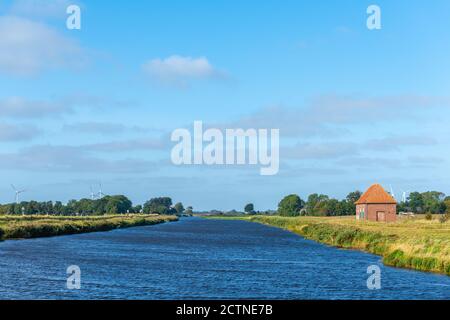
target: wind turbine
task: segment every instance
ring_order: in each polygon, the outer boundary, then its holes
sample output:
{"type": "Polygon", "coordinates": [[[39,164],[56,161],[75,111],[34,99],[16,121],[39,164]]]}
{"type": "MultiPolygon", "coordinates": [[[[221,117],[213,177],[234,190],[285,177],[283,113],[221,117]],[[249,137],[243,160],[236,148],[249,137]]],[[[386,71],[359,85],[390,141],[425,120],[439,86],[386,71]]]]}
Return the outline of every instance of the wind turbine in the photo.
{"type": "Polygon", "coordinates": [[[12,188],[15,192],[15,200],[18,205],[19,203],[19,198],[20,194],[26,191],[25,189],[21,190],[17,190],[15,186],[12,183],[11,185],[12,188]]]}
{"type": "Polygon", "coordinates": [[[396,199],[392,186],[391,184],[390,186],[390,193],[393,198],[396,199]]]}
{"type": "Polygon", "coordinates": [[[102,184],[100,181],[99,185],[99,189],[98,196],[99,198],[103,198],[105,195],[102,191],[102,184]]]}
{"type": "Polygon", "coordinates": [[[409,191],[403,191],[402,194],[402,202],[405,203],[407,202],[408,194],[411,192],[409,191]]]}
{"type": "Polygon", "coordinates": [[[91,200],[95,200],[95,193],[94,193],[92,185],[90,187],[91,194],[90,192],[91,200]]]}

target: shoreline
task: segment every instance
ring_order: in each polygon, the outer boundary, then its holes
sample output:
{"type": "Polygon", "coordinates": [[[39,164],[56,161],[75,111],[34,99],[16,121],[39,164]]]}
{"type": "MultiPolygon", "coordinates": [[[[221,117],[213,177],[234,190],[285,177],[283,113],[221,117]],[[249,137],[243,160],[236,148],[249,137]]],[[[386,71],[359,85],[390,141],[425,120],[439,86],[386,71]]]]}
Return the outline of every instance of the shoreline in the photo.
{"type": "MultiPolygon", "coordinates": [[[[322,217],[292,217],[270,216],[256,216],[236,217],[210,216],[204,218],[211,219],[240,220],[257,223],[280,228],[294,233],[307,239],[338,248],[357,250],[381,256],[383,264],[388,266],[435,273],[450,276],[450,257],[446,255],[439,255],[438,246],[433,243],[431,238],[409,238],[403,235],[388,231],[384,232],[376,231],[377,228],[393,229],[398,226],[394,224],[386,225],[363,224],[349,221],[351,219],[322,217]]],[[[450,236],[443,244],[445,250],[449,250],[450,236]]],[[[440,244],[439,240],[435,241],[440,244]]]]}
{"type": "Polygon", "coordinates": [[[112,215],[110,216],[85,216],[81,217],[67,216],[0,216],[0,242],[6,240],[16,240],[67,235],[96,232],[110,231],[115,229],[151,225],[168,222],[178,221],[178,217],[169,215],[112,215]]]}

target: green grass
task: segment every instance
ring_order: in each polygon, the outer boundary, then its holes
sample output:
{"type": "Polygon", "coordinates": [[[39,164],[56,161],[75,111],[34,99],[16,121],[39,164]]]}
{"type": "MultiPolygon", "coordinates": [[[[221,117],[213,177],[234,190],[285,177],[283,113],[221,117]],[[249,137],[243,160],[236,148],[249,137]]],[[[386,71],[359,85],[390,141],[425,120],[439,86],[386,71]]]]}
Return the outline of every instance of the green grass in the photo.
{"type": "Polygon", "coordinates": [[[357,249],[376,254],[382,256],[384,264],[392,266],[433,272],[450,275],[450,222],[440,223],[436,217],[431,221],[425,220],[423,216],[411,218],[401,217],[396,223],[386,223],[362,221],[357,221],[354,216],[348,217],[291,217],[269,216],[245,216],[243,217],[209,217],[219,219],[237,219],[260,223],[285,229],[296,233],[306,238],[330,245],[342,248],[357,249]]]}
{"type": "Polygon", "coordinates": [[[152,215],[108,215],[106,216],[85,216],[81,217],[65,216],[0,216],[0,240],[13,239],[19,239],[44,237],[102,231],[107,231],[120,228],[148,225],[178,220],[176,216],[152,215]]]}

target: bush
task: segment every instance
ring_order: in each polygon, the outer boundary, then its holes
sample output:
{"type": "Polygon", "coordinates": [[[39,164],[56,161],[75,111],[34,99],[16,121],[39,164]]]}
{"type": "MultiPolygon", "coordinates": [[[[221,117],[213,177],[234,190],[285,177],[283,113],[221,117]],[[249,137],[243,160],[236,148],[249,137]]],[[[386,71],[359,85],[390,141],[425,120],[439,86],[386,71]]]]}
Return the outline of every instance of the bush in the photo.
{"type": "Polygon", "coordinates": [[[278,205],[278,214],[282,216],[298,216],[300,215],[300,211],[303,207],[304,206],[304,202],[298,195],[292,194],[282,199],[278,205]]]}
{"type": "Polygon", "coordinates": [[[429,212],[428,212],[425,217],[426,220],[432,220],[433,218],[431,213],[429,212]]]}
{"type": "Polygon", "coordinates": [[[448,221],[450,217],[450,214],[448,213],[444,214],[441,214],[439,217],[439,221],[440,223],[444,223],[448,221]]]}

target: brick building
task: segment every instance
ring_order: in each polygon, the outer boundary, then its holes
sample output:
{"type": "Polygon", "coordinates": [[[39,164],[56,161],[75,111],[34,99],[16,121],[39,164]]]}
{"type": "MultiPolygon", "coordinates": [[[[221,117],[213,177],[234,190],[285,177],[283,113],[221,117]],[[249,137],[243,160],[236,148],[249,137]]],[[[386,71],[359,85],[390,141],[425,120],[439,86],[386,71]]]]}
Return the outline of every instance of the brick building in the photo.
{"type": "Polygon", "coordinates": [[[396,211],[397,202],[390,194],[386,192],[382,186],[378,184],[374,184],[366,191],[356,203],[356,217],[358,220],[381,221],[388,222],[392,222],[396,221],[397,216],[396,211]]]}

